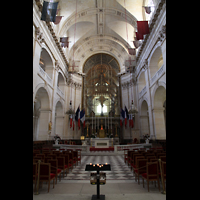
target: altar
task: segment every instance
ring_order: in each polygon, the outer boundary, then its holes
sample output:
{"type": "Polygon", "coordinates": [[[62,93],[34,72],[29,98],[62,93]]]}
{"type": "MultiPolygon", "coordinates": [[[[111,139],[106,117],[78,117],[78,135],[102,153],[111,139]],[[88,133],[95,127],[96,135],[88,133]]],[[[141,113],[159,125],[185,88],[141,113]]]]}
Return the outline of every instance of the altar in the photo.
{"type": "Polygon", "coordinates": [[[94,139],[95,141],[94,140],[95,146],[94,144],[95,148],[109,148],[109,144],[110,142],[109,138],[101,138],[99,139],[98,138],[94,139]]]}
{"type": "Polygon", "coordinates": [[[96,138],[91,138],[90,141],[90,145],[91,147],[100,148],[106,148],[113,147],[113,145],[118,144],[119,144],[119,139],[117,138],[106,138],[108,137],[102,138],[98,138],[98,137],[96,138]]]}

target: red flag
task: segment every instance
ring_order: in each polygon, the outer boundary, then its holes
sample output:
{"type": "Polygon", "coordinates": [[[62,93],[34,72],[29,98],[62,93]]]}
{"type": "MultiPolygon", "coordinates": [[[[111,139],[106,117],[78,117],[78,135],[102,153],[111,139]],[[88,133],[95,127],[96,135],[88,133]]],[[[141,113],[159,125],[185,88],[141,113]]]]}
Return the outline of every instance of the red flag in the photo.
{"type": "Polygon", "coordinates": [[[143,35],[137,32],[135,32],[136,34],[136,39],[138,40],[142,39],[143,41],[143,35]]]}
{"type": "Polygon", "coordinates": [[[137,27],[138,33],[143,35],[151,33],[149,31],[148,21],[137,21],[137,27]]]}
{"type": "Polygon", "coordinates": [[[63,16],[56,16],[56,21],[52,23],[56,24],[55,25],[59,24],[63,16]]]}

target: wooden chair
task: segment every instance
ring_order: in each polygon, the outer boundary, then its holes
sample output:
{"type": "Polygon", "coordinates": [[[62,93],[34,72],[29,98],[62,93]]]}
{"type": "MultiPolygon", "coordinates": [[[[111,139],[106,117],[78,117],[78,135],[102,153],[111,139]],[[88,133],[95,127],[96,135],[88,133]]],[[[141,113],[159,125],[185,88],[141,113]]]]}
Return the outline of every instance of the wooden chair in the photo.
{"type": "Polygon", "coordinates": [[[75,161],[75,166],[78,165],[78,152],[76,151],[71,152],[73,153],[73,161],[75,161]]]}
{"type": "MultiPolygon", "coordinates": [[[[153,181],[157,181],[158,183],[159,192],[160,190],[159,175],[158,170],[158,161],[155,162],[147,162],[146,167],[146,173],[144,173],[142,174],[143,182],[143,188],[144,186],[144,179],[147,180],[148,190],[149,193],[149,181],[153,181]]],[[[156,182],[155,182],[155,186],[156,186],[156,182]]]]}
{"type": "Polygon", "coordinates": [[[166,162],[166,156],[160,156],[159,159],[160,157],[161,161],[166,162]]]}
{"type": "Polygon", "coordinates": [[[138,156],[142,156],[143,155],[139,153],[135,153],[132,157],[133,157],[131,164],[131,166],[134,168],[132,169],[136,168],[136,162],[135,158],[138,156]]]}
{"type": "Polygon", "coordinates": [[[36,154],[36,157],[42,157],[40,158],[45,159],[45,154],[36,154]]]}
{"type": "Polygon", "coordinates": [[[67,167],[65,165],[65,157],[57,157],[58,164],[58,168],[62,170],[63,172],[63,179],[64,177],[64,172],[66,172],[66,177],[67,175],[67,167]]]}
{"type": "MultiPolygon", "coordinates": [[[[69,173],[69,169],[70,167],[72,171],[72,166],[70,162],[69,161],[69,155],[67,153],[62,155],[59,157],[64,157],[65,159],[65,168],[66,168],[68,173],[69,173]]],[[[67,173],[66,174],[67,176],[67,173]]]]}
{"type": "Polygon", "coordinates": [[[78,163],[79,161],[81,165],[81,153],[82,149],[77,149],[78,155],[78,163]]]}
{"type": "Polygon", "coordinates": [[[57,183],[57,179],[58,175],[60,175],[59,180],[60,182],[61,180],[61,171],[62,173],[61,169],[58,168],[58,163],[57,159],[48,159],[48,163],[52,164],[51,165],[51,173],[54,173],[56,178],[56,185],[57,183]]]}
{"type": "Polygon", "coordinates": [[[36,191],[37,175],[37,163],[33,163],[33,180],[35,183],[35,187],[34,191],[36,191]]]}
{"type": "MultiPolygon", "coordinates": [[[[164,183],[163,184],[163,188],[165,192],[165,188],[166,174],[166,162],[162,161],[161,161],[162,175],[164,183]]],[[[160,179],[161,177],[161,173],[159,173],[160,179]]],[[[161,179],[161,181],[162,181],[162,180],[161,179]]]]}
{"type": "Polygon", "coordinates": [[[124,160],[125,164],[128,159],[128,153],[129,149],[124,149],[124,160]]]}
{"type": "Polygon", "coordinates": [[[137,158],[137,168],[134,169],[135,175],[135,181],[136,179],[136,175],[138,179],[138,184],[140,184],[139,181],[139,176],[143,174],[144,173],[146,173],[146,167],[147,159],[141,158],[137,158]]]}
{"type": "Polygon", "coordinates": [[[55,175],[54,173],[51,173],[51,164],[49,163],[40,163],[40,179],[39,181],[43,183],[44,181],[47,182],[48,182],[48,193],[49,191],[50,185],[50,181],[53,180],[53,187],[54,189],[55,175]]]}
{"type": "Polygon", "coordinates": [[[149,163],[151,159],[156,159],[156,156],[147,156],[145,157],[148,161],[149,163]]]}
{"type": "Polygon", "coordinates": [[[55,154],[49,154],[48,157],[51,157],[53,159],[57,159],[57,155],[55,154]]]}

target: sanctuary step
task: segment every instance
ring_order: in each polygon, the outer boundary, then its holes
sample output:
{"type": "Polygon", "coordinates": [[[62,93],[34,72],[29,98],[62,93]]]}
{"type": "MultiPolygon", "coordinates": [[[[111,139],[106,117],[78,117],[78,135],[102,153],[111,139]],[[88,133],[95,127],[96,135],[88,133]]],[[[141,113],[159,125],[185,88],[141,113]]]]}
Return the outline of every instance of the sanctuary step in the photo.
{"type": "Polygon", "coordinates": [[[90,151],[114,151],[114,147],[104,148],[100,148],[90,147],[90,151]]]}

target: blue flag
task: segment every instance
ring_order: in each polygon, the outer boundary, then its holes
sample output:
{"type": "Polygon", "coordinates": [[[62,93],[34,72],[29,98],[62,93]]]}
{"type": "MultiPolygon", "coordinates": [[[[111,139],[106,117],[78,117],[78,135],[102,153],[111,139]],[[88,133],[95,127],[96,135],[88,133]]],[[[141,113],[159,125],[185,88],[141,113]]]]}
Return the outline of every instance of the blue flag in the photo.
{"type": "Polygon", "coordinates": [[[43,4],[42,11],[41,20],[48,22],[55,22],[56,20],[56,14],[57,10],[58,2],[48,2],[44,1],[43,4]]]}

